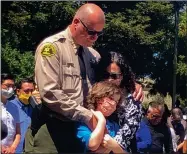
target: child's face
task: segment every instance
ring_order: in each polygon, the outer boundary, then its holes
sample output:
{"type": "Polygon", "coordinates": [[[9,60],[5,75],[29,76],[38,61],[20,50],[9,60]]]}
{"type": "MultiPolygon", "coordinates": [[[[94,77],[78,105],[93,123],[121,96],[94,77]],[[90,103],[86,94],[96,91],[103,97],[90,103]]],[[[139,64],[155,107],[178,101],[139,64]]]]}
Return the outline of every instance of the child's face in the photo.
{"type": "Polygon", "coordinates": [[[107,117],[111,115],[116,109],[116,107],[120,98],[120,94],[115,94],[111,97],[105,97],[101,99],[96,103],[98,103],[97,108],[98,111],[102,112],[105,117],[107,117]]]}

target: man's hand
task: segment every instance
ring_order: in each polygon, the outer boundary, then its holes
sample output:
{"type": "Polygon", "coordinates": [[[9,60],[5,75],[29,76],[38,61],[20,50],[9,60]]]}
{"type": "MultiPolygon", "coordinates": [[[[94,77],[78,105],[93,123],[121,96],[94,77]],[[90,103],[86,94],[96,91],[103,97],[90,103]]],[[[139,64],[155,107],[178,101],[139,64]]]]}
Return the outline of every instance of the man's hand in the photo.
{"type": "Polygon", "coordinates": [[[141,85],[137,83],[135,83],[135,90],[133,94],[134,100],[137,101],[143,102],[144,96],[143,89],[141,85]]]}

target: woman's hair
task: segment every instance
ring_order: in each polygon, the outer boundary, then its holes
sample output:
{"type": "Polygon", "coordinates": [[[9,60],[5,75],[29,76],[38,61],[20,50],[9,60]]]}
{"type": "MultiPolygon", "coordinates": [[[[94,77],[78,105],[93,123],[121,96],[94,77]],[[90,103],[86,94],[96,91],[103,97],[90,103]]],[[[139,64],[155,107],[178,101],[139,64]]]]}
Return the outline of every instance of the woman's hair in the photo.
{"type": "Polygon", "coordinates": [[[120,67],[123,77],[122,81],[120,85],[121,88],[123,88],[125,87],[128,93],[130,93],[134,92],[135,88],[135,77],[134,73],[133,73],[131,68],[128,63],[123,56],[119,53],[111,51],[112,52],[106,53],[104,53],[102,57],[100,62],[99,63],[97,67],[96,76],[96,81],[100,81],[104,80],[108,78],[108,76],[106,76],[107,72],[107,68],[110,64],[114,62],[120,67]]]}
{"type": "Polygon", "coordinates": [[[85,104],[84,104],[87,109],[91,109],[95,110],[97,107],[97,102],[101,99],[105,97],[111,97],[115,94],[117,94],[121,96],[122,93],[121,88],[116,85],[115,84],[108,81],[102,81],[100,82],[99,82],[93,85],[92,89],[91,90],[88,94],[87,99],[85,104]]]}

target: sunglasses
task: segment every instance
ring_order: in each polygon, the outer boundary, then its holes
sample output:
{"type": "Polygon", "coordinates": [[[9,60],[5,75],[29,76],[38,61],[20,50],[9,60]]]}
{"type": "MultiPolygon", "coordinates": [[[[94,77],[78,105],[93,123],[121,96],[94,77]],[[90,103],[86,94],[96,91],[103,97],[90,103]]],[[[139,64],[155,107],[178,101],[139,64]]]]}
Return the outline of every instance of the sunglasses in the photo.
{"type": "Polygon", "coordinates": [[[110,79],[115,79],[113,80],[117,79],[120,79],[122,75],[121,73],[112,73],[106,72],[105,77],[105,78],[110,79]]]}
{"type": "Polygon", "coordinates": [[[79,19],[82,24],[86,30],[88,34],[89,35],[93,36],[97,34],[97,36],[99,36],[103,34],[103,31],[98,31],[100,32],[93,30],[89,30],[89,28],[79,19]]]}

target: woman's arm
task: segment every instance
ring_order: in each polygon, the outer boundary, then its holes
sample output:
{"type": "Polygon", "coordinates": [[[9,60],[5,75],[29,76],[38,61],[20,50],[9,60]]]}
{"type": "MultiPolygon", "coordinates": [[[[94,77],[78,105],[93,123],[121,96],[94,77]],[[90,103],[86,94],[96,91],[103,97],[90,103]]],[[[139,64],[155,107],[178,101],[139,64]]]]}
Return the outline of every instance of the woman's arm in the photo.
{"type": "Polygon", "coordinates": [[[184,141],[177,146],[177,151],[181,149],[182,147],[183,149],[184,141]]]}
{"type": "Polygon", "coordinates": [[[12,145],[8,148],[7,148],[6,152],[9,154],[11,154],[15,153],[15,151],[19,143],[21,138],[20,131],[20,123],[17,123],[16,126],[16,133],[14,141],[12,145]]]}

